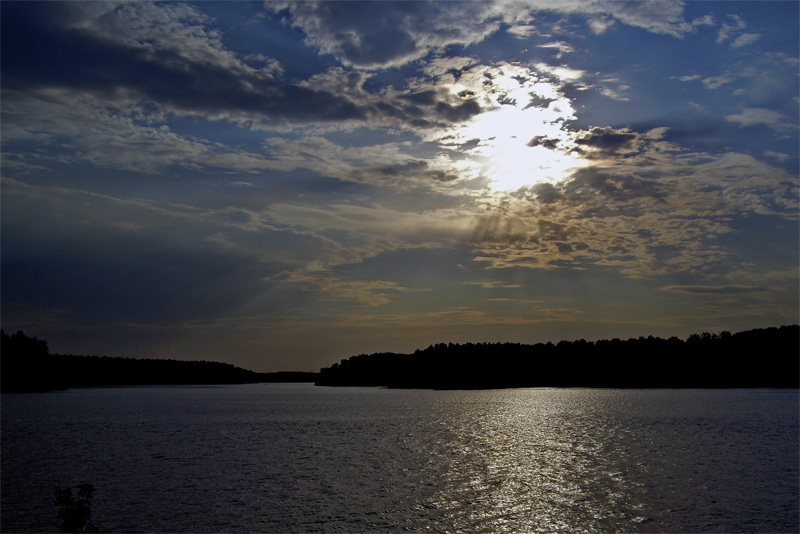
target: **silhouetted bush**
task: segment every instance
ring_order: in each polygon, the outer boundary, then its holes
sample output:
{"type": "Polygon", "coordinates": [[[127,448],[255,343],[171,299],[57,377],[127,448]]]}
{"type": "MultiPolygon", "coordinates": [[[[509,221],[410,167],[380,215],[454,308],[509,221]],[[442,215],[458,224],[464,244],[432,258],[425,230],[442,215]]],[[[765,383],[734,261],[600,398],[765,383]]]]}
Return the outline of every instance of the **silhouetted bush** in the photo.
{"type": "Polygon", "coordinates": [[[77,486],[77,499],[73,498],[72,488],[58,489],[55,490],[55,505],[59,507],[58,518],[61,522],[59,530],[64,533],[98,532],[97,528],[91,523],[91,516],[90,503],[93,498],[94,486],[91,484],[81,484],[77,486]]]}

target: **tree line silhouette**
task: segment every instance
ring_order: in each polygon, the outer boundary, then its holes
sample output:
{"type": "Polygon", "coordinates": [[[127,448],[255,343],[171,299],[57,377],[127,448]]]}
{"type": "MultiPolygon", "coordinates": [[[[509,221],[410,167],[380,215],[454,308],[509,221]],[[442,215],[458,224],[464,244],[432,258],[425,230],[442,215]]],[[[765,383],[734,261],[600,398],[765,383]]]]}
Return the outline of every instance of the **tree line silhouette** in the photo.
{"type": "Polygon", "coordinates": [[[684,341],[676,337],[666,339],[650,336],[625,340],[615,339],[591,342],[585,340],[539,343],[531,345],[515,343],[437,344],[411,354],[379,353],[354,356],[321,370],[316,384],[324,386],[384,386],[397,388],[478,389],[522,387],[672,388],[800,388],[800,325],[742,331],[733,335],[729,332],[693,334],[684,341]]]}
{"type": "Polygon", "coordinates": [[[238,384],[266,382],[314,382],[317,373],[293,372],[259,373],[237,367],[231,364],[209,361],[185,361],[170,359],[146,359],[50,354],[47,342],[34,337],[28,337],[21,330],[9,336],[0,329],[0,390],[4,392],[30,392],[79,387],[134,385],[238,384]]]}
{"type": "Polygon", "coordinates": [[[221,362],[123,358],[50,354],[46,341],[26,336],[21,330],[10,336],[0,329],[0,390],[7,392],[45,391],[70,387],[133,385],[235,384],[267,382],[313,382],[321,386],[381,386],[397,388],[478,389],[523,387],[682,388],[750,388],[755,387],[800,388],[800,325],[742,331],[733,335],[729,332],[693,334],[684,341],[676,337],[665,339],[651,336],[627,339],[562,341],[535,344],[497,343],[436,344],[410,354],[386,353],[363,354],[349,358],[315,373],[299,372],[258,373],[221,362]]]}

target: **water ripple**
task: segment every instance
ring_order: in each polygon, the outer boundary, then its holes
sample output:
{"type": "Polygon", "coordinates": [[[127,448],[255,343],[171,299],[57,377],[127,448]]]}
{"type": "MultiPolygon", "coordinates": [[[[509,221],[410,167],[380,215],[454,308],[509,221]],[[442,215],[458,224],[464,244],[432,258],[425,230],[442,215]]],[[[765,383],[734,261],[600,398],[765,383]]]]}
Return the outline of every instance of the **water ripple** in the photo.
{"type": "Polygon", "coordinates": [[[2,449],[2,523],[5,531],[52,531],[57,525],[52,500],[53,488],[89,481],[96,486],[92,521],[107,531],[148,532],[613,532],[689,532],[712,531],[789,532],[798,531],[798,392],[777,390],[717,391],[512,390],[451,392],[316,388],[297,384],[216,388],[127,388],[3,396],[2,449]]]}

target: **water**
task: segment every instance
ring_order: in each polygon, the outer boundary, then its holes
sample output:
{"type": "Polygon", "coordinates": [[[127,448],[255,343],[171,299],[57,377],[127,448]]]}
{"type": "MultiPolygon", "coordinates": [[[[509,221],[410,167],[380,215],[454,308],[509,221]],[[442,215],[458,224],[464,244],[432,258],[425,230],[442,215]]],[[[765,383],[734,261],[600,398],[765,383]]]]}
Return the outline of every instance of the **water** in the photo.
{"type": "Polygon", "coordinates": [[[532,389],[477,391],[392,390],[372,388],[321,388],[297,383],[247,386],[80,389],[40,394],[6,394],[2,396],[2,530],[48,532],[59,528],[53,490],[88,481],[96,486],[91,519],[102,531],[145,532],[592,532],[799,532],[798,390],[648,390],[532,389]]]}

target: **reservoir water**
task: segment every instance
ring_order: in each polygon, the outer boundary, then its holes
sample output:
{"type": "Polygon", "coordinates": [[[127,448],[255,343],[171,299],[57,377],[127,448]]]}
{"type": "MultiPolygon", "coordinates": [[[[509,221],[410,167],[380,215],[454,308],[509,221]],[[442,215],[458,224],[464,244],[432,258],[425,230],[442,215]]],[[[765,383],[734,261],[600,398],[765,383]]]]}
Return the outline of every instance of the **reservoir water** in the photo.
{"type": "Polygon", "coordinates": [[[302,383],[241,386],[76,389],[45,394],[2,394],[2,500],[0,526],[3,532],[51,532],[59,530],[53,490],[82,483],[93,483],[92,522],[104,532],[800,532],[798,390],[643,390],[531,389],[472,391],[393,390],[374,388],[322,388],[302,383]]]}

